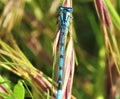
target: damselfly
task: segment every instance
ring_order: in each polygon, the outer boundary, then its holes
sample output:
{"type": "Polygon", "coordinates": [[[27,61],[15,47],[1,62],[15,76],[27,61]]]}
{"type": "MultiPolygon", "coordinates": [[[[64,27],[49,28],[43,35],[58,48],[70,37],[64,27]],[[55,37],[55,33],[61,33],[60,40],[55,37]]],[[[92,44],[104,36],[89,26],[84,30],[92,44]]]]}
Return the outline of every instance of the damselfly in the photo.
{"type": "Polygon", "coordinates": [[[60,33],[60,50],[59,65],[58,80],[58,84],[57,97],[55,98],[60,99],[62,99],[62,88],[63,80],[62,82],[63,72],[64,60],[65,50],[65,46],[64,48],[65,44],[65,38],[67,30],[69,27],[70,22],[71,14],[73,10],[71,7],[65,7],[61,6],[57,9],[60,11],[59,19],[60,33]]]}

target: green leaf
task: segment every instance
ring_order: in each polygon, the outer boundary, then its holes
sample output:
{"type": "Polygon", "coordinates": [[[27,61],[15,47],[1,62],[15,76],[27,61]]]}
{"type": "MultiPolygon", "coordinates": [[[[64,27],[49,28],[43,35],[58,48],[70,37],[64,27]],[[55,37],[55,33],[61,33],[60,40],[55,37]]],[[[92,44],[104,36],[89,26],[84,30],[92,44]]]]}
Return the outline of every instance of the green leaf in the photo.
{"type": "Polygon", "coordinates": [[[31,98],[31,99],[35,99],[34,98],[32,94],[27,85],[22,79],[21,81],[24,85],[29,94],[30,94],[31,98]]]}
{"type": "Polygon", "coordinates": [[[48,89],[47,94],[47,99],[50,99],[50,91],[48,89]]]}
{"type": "Polygon", "coordinates": [[[23,85],[21,81],[17,81],[19,82],[15,85],[14,90],[14,96],[18,99],[24,99],[25,95],[25,90],[23,85]]]}

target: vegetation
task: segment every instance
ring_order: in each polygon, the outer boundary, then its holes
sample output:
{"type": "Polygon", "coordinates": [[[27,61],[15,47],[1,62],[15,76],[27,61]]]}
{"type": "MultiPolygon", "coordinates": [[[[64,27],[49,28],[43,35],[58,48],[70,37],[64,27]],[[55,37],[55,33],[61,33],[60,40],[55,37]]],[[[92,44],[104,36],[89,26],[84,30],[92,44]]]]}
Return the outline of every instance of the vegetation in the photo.
{"type": "MultiPolygon", "coordinates": [[[[55,97],[57,85],[55,79],[54,81],[52,75],[53,71],[54,58],[53,51],[53,45],[58,27],[57,22],[57,16],[58,14],[57,9],[60,4],[63,4],[58,0],[0,0],[0,98],[9,99],[47,99],[55,97]]],[[[120,47],[119,43],[120,31],[120,0],[73,0],[73,22],[71,23],[73,26],[73,36],[75,55],[76,66],[75,67],[74,77],[72,91],[72,98],[83,99],[120,99],[120,47]]]]}

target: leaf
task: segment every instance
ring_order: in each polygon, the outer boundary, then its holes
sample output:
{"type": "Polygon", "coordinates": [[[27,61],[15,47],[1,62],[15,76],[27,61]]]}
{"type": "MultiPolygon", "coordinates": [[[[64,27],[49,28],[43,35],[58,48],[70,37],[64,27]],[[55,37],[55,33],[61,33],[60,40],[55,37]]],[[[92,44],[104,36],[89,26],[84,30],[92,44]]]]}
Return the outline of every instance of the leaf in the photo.
{"type": "Polygon", "coordinates": [[[31,97],[31,99],[35,99],[34,98],[32,94],[27,85],[22,79],[21,81],[24,85],[26,89],[31,97]]]}
{"type": "Polygon", "coordinates": [[[25,95],[25,90],[23,85],[21,81],[17,81],[19,82],[15,85],[14,90],[14,96],[18,99],[24,99],[25,95]]]}
{"type": "Polygon", "coordinates": [[[50,99],[50,92],[51,91],[47,90],[47,99],[50,99]]]}

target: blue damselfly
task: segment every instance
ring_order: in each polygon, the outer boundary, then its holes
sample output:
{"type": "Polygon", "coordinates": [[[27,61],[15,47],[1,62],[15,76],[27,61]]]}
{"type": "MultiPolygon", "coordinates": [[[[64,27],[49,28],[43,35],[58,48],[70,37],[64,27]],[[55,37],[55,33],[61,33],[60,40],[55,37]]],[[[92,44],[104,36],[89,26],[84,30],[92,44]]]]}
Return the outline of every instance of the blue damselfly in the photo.
{"type": "Polygon", "coordinates": [[[73,10],[71,7],[65,7],[61,6],[57,9],[60,11],[59,20],[60,34],[60,50],[59,65],[58,80],[58,84],[57,97],[55,98],[60,99],[62,99],[62,87],[63,81],[62,80],[63,74],[64,60],[65,62],[64,56],[65,58],[64,54],[65,56],[65,39],[66,33],[69,27],[70,22],[71,14],[73,10]]]}

